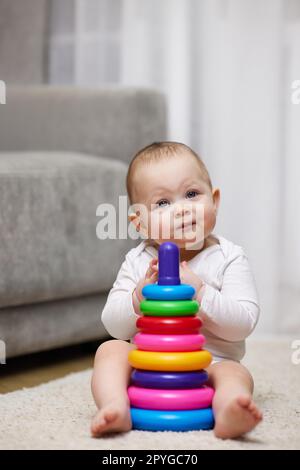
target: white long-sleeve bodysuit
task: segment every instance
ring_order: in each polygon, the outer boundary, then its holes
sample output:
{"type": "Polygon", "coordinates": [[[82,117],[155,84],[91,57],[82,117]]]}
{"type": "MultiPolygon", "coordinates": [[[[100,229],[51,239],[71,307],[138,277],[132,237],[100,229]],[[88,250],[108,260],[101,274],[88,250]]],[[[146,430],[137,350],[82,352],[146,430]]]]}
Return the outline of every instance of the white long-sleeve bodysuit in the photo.
{"type": "MultiPolygon", "coordinates": [[[[205,348],[211,352],[215,360],[228,359],[239,361],[245,355],[245,339],[253,330],[258,320],[260,308],[255,283],[246,254],[241,247],[218,235],[212,234],[218,239],[219,243],[206,248],[188,262],[189,268],[203,280],[205,285],[201,290],[201,304],[198,314],[203,322],[202,332],[206,338],[205,348]]],[[[102,321],[109,334],[116,338],[125,340],[132,339],[137,332],[136,321],[139,316],[134,311],[132,299],[132,293],[138,281],[144,278],[151,259],[158,256],[158,250],[144,239],[139,245],[128,252],[108,296],[107,301],[102,312],[102,321]]]]}

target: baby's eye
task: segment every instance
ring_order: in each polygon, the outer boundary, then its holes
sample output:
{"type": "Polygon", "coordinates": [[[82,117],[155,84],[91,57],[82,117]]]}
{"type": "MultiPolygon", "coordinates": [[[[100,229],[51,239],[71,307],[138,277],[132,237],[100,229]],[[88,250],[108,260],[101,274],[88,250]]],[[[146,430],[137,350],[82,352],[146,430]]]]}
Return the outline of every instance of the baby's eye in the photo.
{"type": "Polygon", "coordinates": [[[163,199],[159,201],[155,204],[159,207],[163,207],[168,204],[169,204],[169,201],[165,199],[163,199]]]}
{"type": "Polygon", "coordinates": [[[197,191],[191,190],[187,192],[186,195],[187,198],[191,198],[196,197],[199,193],[197,191]]]}

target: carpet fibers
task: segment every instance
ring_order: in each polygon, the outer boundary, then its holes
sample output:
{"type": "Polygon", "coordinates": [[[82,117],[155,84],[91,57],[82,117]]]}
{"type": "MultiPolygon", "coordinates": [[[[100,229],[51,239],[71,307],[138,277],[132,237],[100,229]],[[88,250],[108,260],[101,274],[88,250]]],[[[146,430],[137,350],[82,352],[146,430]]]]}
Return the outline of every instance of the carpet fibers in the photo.
{"type": "Polygon", "coordinates": [[[300,365],[293,365],[291,358],[292,354],[291,341],[284,339],[275,340],[251,340],[248,344],[248,352],[243,362],[252,372],[255,382],[255,399],[264,412],[264,420],[257,428],[243,438],[225,441],[215,438],[212,431],[196,431],[183,433],[173,432],[151,432],[133,431],[126,433],[111,435],[99,439],[91,438],[89,432],[90,421],[96,409],[90,392],[91,370],[71,374],[63,378],[32,388],[17,391],[0,396],[0,449],[97,449],[116,450],[141,449],[145,450],[162,449],[202,450],[207,449],[300,449],[300,365]]]}

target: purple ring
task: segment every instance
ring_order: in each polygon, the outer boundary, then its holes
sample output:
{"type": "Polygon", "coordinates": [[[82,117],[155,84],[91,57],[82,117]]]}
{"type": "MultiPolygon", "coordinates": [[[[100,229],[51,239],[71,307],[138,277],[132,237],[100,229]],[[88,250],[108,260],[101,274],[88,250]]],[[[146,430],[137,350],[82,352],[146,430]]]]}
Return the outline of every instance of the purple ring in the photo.
{"type": "Polygon", "coordinates": [[[185,389],[202,387],[208,380],[208,373],[204,370],[193,372],[167,372],[145,371],[144,370],[134,369],[131,374],[131,384],[143,388],[176,389],[185,389]]]}

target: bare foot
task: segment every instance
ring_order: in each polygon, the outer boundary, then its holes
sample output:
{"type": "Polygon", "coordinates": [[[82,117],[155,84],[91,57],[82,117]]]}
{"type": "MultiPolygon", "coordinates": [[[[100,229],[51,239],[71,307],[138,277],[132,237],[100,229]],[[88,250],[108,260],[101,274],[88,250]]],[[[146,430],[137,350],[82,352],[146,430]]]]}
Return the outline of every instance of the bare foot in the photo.
{"type": "Polygon", "coordinates": [[[241,395],[233,400],[218,413],[214,430],[215,436],[224,439],[236,438],[252,430],[262,419],[262,414],[250,396],[246,395],[241,395]]]}
{"type": "Polygon", "coordinates": [[[92,421],[91,426],[91,433],[93,437],[99,437],[106,433],[115,432],[129,431],[132,427],[129,405],[123,401],[114,401],[98,410],[92,421]]]}

